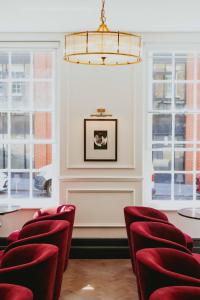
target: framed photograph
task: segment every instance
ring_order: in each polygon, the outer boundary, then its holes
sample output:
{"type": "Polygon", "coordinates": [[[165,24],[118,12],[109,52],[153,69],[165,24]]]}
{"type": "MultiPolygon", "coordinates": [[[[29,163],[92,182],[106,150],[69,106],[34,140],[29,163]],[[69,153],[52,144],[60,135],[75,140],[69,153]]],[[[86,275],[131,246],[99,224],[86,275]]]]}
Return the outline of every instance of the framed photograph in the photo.
{"type": "Polygon", "coordinates": [[[84,119],[84,161],[117,161],[117,119],[84,119]]]}

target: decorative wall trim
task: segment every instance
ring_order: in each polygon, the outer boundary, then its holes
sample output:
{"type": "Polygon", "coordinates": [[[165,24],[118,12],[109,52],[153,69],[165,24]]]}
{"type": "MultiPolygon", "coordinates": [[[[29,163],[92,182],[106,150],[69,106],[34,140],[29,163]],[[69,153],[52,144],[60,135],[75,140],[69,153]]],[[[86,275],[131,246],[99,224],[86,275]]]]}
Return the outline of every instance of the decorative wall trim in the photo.
{"type": "MultiPolygon", "coordinates": [[[[134,68],[130,68],[130,75],[131,78],[130,83],[130,91],[132,100],[129,106],[131,112],[132,110],[132,115],[130,119],[130,130],[132,134],[131,141],[127,141],[127,146],[131,147],[132,151],[132,155],[130,158],[130,163],[126,164],[121,164],[117,162],[104,163],[88,162],[83,161],[77,164],[70,163],[70,140],[69,142],[71,122],[70,103],[71,99],[70,94],[70,84],[68,79],[68,88],[66,100],[66,113],[65,124],[66,122],[67,140],[65,146],[65,165],[66,169],[123,169],[135,169],[136,151],[136,109],[135,98],[136,100],[135,90],[132,84],[134,81],[135,72],[134,68]]],[[[119,135],[120,122],[123,121],[120,117],[120,110],[114,114],[113,112],[113,116],[118,119],[118,133],[119,135]]],[[[89,116],[84,111],[82,119],[83,120],[89,116]]],[[[70,66],[68,69],[68,76],[70,76],[70,66]]],[[[118,136],[118,143],[120,142],[120,138],[118,136]]],[[[118,158],[120,154],[118,151],[118,158]]],[[[118,148],[119,151],[119,145],[118,148]]],[[[82,149],[83,152],[83,146],[82,149]]]]}
{"type": "Polygon", "coordinates": [[[88,162],[86,166],[86,164],[84,161],[83,164],[75,165],[70,165],[68,161],[66,168],[69,169],[135,169],[135,165],[134,164],[122,165],[117,165],[117,162],[113,163],[104,164],[101,162],[100,164],[88,162]]]}
{"type": "Polygon", "coordinates": [[[141,182],[143,181],[143,177],[141,176],[126,176],[121,177],[105,176],[92,176],[94,177],[88,176],[81,177],[79,176],[60,176],[59,180],[62,182],[141,182]]]}
{"type": "MultiPolygon", "coordinates": [[[[116,188],[110,189],[112,188],[106,189],[105,188],[103,189],[95,188],[91,189],[83,188],[85,189],[72,188],[74,189],[68,188],[70,189],[66,189],[66,199],[65,203],[70,203],[69,198],[70,198],[69,195],[71,193],[82,193],[80,194],[87,193],[97,193],[95,194],[102,193],[128,193],[132,195],[130,203],[126,205],[134,205],[135,203],[135,189],[129,188],[116,189],[116,188]]],[[[123,228],[124,226],[124,220],[120,223],[115,222],[107,223],[104,222],[100,223],[89,222],[87,223],[77,223],[76,221],[75,227],[78,228],[123,228]]],[[[72,200],[72,204],[74,204],[73,202],[72,200]]]]}

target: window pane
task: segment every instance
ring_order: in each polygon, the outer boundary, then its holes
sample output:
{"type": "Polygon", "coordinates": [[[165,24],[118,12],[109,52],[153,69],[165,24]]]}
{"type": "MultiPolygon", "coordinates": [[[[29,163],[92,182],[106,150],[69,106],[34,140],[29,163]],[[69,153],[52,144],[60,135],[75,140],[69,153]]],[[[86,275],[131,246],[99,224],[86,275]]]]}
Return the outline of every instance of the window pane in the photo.
{"type": "Polygon", "coordinates": [[[197,145],[196,160],[196,170],[199,171],[200,171],[200,145],[197,145]]]}
{"type": "Polygon", "coordinates": [[[156,80],[170,80],[172,77],[172,59],[170,56],[166,56],[165,58],[165,55],[161,56],[157,55],[154,55],[153,62],[153,79],[156,80]]]}
{"type": "Polygon", "coordinates": [[[4,169],[8,168],[8,145],[2,144],[0,144],[0,169],[4,169]]]}
{"type": "Polygon", "coordinates": [[[175,151],[174,156],[174,169],[177,171],[192,171],[193,169],[193,152],[191,151],[175,151]]]}
{"type": "Polygon", "coordinates": [[[52,54],[50,53],[44,53],[40,52],[42,53],[34,53],[33,60],[33,72],[34,78],[51,78],[52,76],[52,54]]]}
{"type": "Polygon", "coordinates": [[[197,80],[200,80],[200,56],[198,56],[197,59],[197,80]]]}
{"type": "Polygon", "coordinates": [[[8,187],[8,173],[6,172],[2,172],[4,171],[0,170],[0,201],[2,198],[6,198],[7,197],[8,187]]]}
{"type": "Polygon", "coordinates": [[[12,172],[11,175],[11,196],[14,198],[24,198],[29,197],[30,184],[29,180],[30,181],[29,173],[25,172],[20,173],[18,172],[12,172]]]}
{"type": "Polygon", "coordinates": [[[171,144],[165,143],[155,143],[157,144],[153,144],[152,147],[153,149],[162,148],[170,148],[171,146],[171,144]]]}
{"type": "Polygon", "coordinates": [[[153,200],[159,199],[160,200],[170,200],[171,198],[171,174],[160,174],[162,173],[154,174],[154,187],[152,195],[153,200]]]}
{"type": "Polygon", "coordinates": [[[26,169],[30,168],[30,146],[26,144],[12,144],[11,147],[11,168],[14,169],[26,169]]]}
{"type": "Polygon", "coordinates": [[[200,200],[200,173],[197,173],[196,176],[196,199],[199,200],[200,200]]]}
{"type": "Polygon", "coordinates": [[[33,175],[33,197],[51,197],[52,191],[52,174],[53,176],[52,167],[52,145],[43,145],[37,144],[39,145],[34,145],[34,168],[39,170],[39,172],[34,172],[33,175]]]}
{"type": "Polygon", "coordinates": [[[197,114],[197,140],[199,143],[200,139],[200,114],[197,114]]]}
{"type": "Polygon", "coordinates": [[[198,82],[196,86],[197,86],[196,90],[197,88],[197,105],[196,103],[197,107],[197,110],[200,110],[200,85],[198,82]]]}
{"type": "Polygon", "coordinates": [[[171,100],[172,94],[172,86],[171,82],[163,82],[161,83],[154,83],[153,88],[153,109],[158,110],[169,110],[171,109],[171,105],[172,99],[171,100]]]}
{"type": "Polygon", "coordinates": [[[7,113],[0,113],[0,139],[6,139],[8,136],[8,118],[7,113]]]}
{"type": "Polygon", "coordinates": [[[183,108],[192,109],[193,107],[193,84],[183,83],[177,83],[175,86],[175,108],[178,109],[185,109],[183,108]]]}
{"type": "Polygon", "coordinates": [[[175,57],[175,79],[178,80],[190,80],[194,79],[194,60],[192,56],[187,54],[177,54],[175,57]]]}
{"type": "Polygon", "coordinates": [[[164,141],[166,142],[171,140],[172,134],[172,116],[168,114],[161,114],[159,115],[153,115],[153,135],[152,137],[153,141],[164,141]]]}
{"type": "Polygon", "coordinates": [[[35,139],[50,139],[52,136],[52,126],[51,113],[45,112],[35,112],[33,116],[33,134],[35,139]]]}
{"type": "Polygon", "coordinates": [[[186,174],[180,173],[174,175],[174,194],[175,200],[192,200],[193,196],[193,174],[186,174]]]}
{"type": "Polygon", "coordinates": [[[171,168],[171,151],[153,151],[153,158],[152,156],[153,162],[153,167],[155,171],[159,171],[170,170],[171,168]]]}
{"type": "Polygon", "coordinates": [[[30,117],[28,113],[24,113],[18,114],[12,113],[11,116],[11,137],[13,138],[20,139],[24,139],[29,138],[30,134],[30,123],[29,119],[30,117]]]}
{"type": "Polygon", "coordinates": [[[30,105],[30,84],[27,82],[13,82],[12,85],[12,106],[15,110],[16,106],[18,108],[28,108],[30,105]]]}
{"type": "Polygon", "coordinates": [[[52,162],[52,145],[48,144],[35,144],[34,147],[34,158],[33,165],[35,169],[39,169],[43,167],[51,164],[52,162]]]}
{"type": "Polygon", "coordinates": [[[30,61],[31,61],[30,57],[30,53],[26,53],[16,52],[17,53],[12,53],[11,58],[11,72],[12,78],[18,79],[19,78],[29,78],[30,76],[30,61]]]}
{"type": "Polygon", "coordinates": [[[2,52],[0,52],[0,79],[4,79],[8,78],[8,61],[9,63],[8,53],[2,52]]]}
{"type": "Polygon", "coordinates": [[[177,114],[175,117],[175,139],[178,141],[183,141],[192,140],[193,138],[193,115],[187,114],[177,114]]]}
{"type": "Polygon", "coordinates": [[[51,108],[52,102],[52,84],[49,82],[38,82],[34,83],[34,107],[38,109],[43,108],[43,109],[46,108],[46,109],[51,108]]]}
{"type": "Polygon", "coordinates": [[[8,106],[8,83],[2,82],[0,82],[0,107],[1,109],[9,107],[8,106]]]}
{"type": "Polygon", "coordinates": [[[44,167],[39,170],[41,171],[33,173],[33,197],[51,197],[52,193],[52,176],[53,174],[52,169],[52,165],[48,165],[44,167]]]}

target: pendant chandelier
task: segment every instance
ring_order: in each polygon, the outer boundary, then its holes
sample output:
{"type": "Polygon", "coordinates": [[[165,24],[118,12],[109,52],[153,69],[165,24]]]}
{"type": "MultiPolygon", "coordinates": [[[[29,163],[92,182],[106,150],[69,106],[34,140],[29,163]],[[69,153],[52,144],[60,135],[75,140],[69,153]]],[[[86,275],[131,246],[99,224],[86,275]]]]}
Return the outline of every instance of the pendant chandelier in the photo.
{"type": "Polygon", "coordinates": [[[96,31],[91,31],[77,32],[70,34],[65,34],[65,43],[64,60],[68,62],[79,64],[92,65],[112,66],[133,64],[141,62],[141,36],[139,35],[125,32],[115,31],[110,31],[106,25],[105,8],[105,0],[102,0],[102,4],[101,15],[100,19],[101,23],[96,31]]]}

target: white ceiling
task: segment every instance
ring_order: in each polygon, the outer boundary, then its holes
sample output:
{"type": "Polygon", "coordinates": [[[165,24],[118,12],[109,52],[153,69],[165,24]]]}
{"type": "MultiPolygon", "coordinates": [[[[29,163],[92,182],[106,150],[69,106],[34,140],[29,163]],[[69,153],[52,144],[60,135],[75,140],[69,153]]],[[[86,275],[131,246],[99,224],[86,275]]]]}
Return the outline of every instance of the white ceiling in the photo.
{"type": "MultiPolygon", "coordinates": [[[[97,29],[99,22],[100,0],[10,0],[0,0],[0,32],[66,32],[82,30],[97,29]]],[[[200,0],[110,0],[106,0],[106,9],[107,23],[110,29],[138,32],[200,32],[200,0]]]]}

